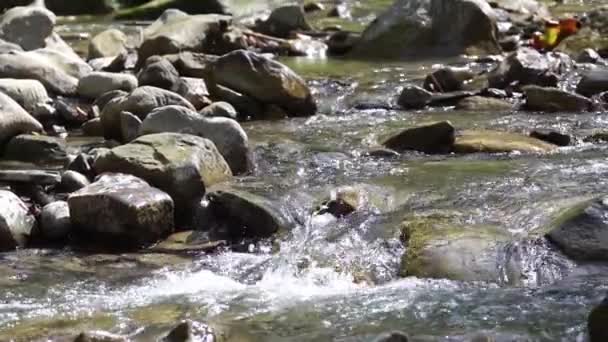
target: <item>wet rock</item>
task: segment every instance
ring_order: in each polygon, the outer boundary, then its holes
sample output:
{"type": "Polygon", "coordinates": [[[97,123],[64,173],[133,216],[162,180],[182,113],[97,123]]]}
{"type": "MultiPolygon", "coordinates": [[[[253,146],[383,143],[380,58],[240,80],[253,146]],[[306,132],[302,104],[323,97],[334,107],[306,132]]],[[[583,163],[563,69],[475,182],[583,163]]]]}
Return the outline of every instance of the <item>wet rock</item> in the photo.
{"type": "Polygon", "coordinates": [[[94,176],[94,173],[90,164],[91,164],[92,158],[90,158],[88,154],[80,153],[67,165],[67,170],[75,171],[76,172],[87,176],[87,178],[94,176]]]}
{"type": "Polygon", "coordinates": [[[459,110],[470,111],[509,111],[514,109],[514,105],[508,101],[496,98],[479,96],[471,96],[462,99],[456,104],[455,109],[459,110]]]}
{"type": "Polygon", "coordinates": [[[406,85],[401,92],[398,101],[399,105],[406,109],[419,109],[424,107],[430,103],[433,95],[428,91],[418,86],[414,85],[406,85]]]}
{"type": "Polygon", "coordinates": [[[374,341],[375,342],[407,342],[409,341],[409,337],[405,333],[398,331],[393,331],[395,332],[391,332],[383,334],[377,337],[374,341]]]}
{"type": "Polygon", "coordinates": [[[592,143],[601,143],[608,142],[608,132],[607,132],[599,131],[601,132],[596,132],[590,135],[583,138],[584,143],[585,142],[592,143]]]}
{"type": "Polygon", "coordinates": [[[60,186],[61,189],[69,193],[79,190],[84,187],[89,185],[90,183],[89,179],[84,175],[76,171],[71,170],[67,170],[62,174],[60,186]]]}
{"type": "Polygon", "coordinates": [[[129,144],[116,147],[98,157],[93,166],[98,173],[109,172],[117,172],[129,174],[139,177],[171,195],[178,209],[185,208],[191,205],[192,200],[203,196],[207,188],[217,183],[229,180],[232,176],[230,168],[211,140],[187,134],[167,133],[143,135],[129,144]]]}
{"type": "Polygon", "coordinates": [[[158,55],[175,54],[183,51],[202,52],[206,52],[210,47],[206,46],[213,43],[207,40],[212,31],[219,32],[221,27],[227,26],[231,21],[231,16],[215,15],[189,15],[179,10],[171,9],[166,11],[153,23],[144,30],[144,40],[138,49],[138,63],[137,68],[143,65],[147,58],[154,55],[158,55]]]}
{"type": "Polygon", "coordinates": [[[580,81],[577,86],[576,92],[585,96],[592,96],[603,92],[608,91],[608,69],[595,69],[585,73],[580,81]]]}
{"type": "Polygon", "coordinates": [[[158,342],[180,342],[203,341],[215,341],[216,339],[215,335],[212,329],[208,326],[204,324],[196,322],[190,321],[185,321],[176,326],[168,335],[158,342]]]}
{"type": "Polygon", "coordinates": [[[177,92],[180,84],[180,80],[178,72],[173,65],[167,60],[159,56],[151,56],[146,60],[137,76],[140,86],[148,85],[172,91],[177,92]]]}
{"type": "Polygon", "coordinates": [[[88,58],[91,59],[107,57],[115,57],[126,51],[127,37],[122,31],[115,29],[108,29],[98,34],[91,39],[88,49],[88,58]]]}
{"type": "Polygon", "coordinates": [[[496,282],[500,277],[497,265],[501,251],[501,243],[511,240],[509,234],[504,231],[494,227],[478,226],[467,227],[452,223],[444,217],[415,217],[405,221],[402,226],[402,238],[407,247],[402,260],[400,275],[405,276],[414,276],[422,278],[441,278],[465,281],[485,281],[496,282]]]}
{"type": "Polygon", "coordinates": [[[258,24],[257,29],[260,32],[272,36],[283,38],[289,38],[291,32],[296,31],[310,31],[312,28],[306,19],[304,11],[302,7],[297,5],[287,5],[289,6],[284,6],[274,9],[266,21],[264,21],[258,24]]]}
{"type": "Polygon", "coordinates": [[[174,208],[173,201],[169,195],[149,185],[145,181],[133,176],[122,174],[106,174],[101,176],[92,184],[70,195],[68,201],[71,220],[75,233],[85,239],[84,243],[93,243],[98,239],[112,243],[113,247],[136,247],[156,242],[172,233],[174,228],[173,222],[174,208]]]}
{"type": "Polygon", "coordinates": [[[56,19],[55,15],[48,10],[42,7],[15,7],[6,11],[0,18],[0,39],[17,44],[26,50],[33,50],[38,48],[42,48],[46,46],[45,40],[51,35],[56,19]]]}
{"type": "Polygon", "coordinates": [[[237,50],[222,56],[215,61],[209,64],[206,82],[210,89],[218,85],[222,85],[240,93],[245,94],[266,105],[274,104],[282,108],[291,116],[308,116],[316,113],[317,106],[310,90],[305,81],[286,66],[257,53],[243,50],[237,50]]]}
{"type": "Polygon", "coordinates": [[[551,130],[535,129],[530,134],[531,137],[545,141],[553,144],[559,146],[566,146],[570,145],[571,140],[572,140],[570,136],[556,131],[551,130]]]}
{"type": "Polygon", "coordinates": [[[393,5],[377,18],[364,32],[360,40],[352,51],[354,55],[379,58],[396,58],[409,56],[458,54],[465,53],[495,53],[500,52],[500,47],[497,41],[497,28],[494,12],[487,2],[475,0],[471,1],[465,0],[448,1],[434,0],[429,1],[419,0],[396,0],[393,5]]]}
{"type": "Polygon", "coordinates": [[[80,108],[78,103],[69,102],[60,98],[57,98],[54,103],[57,114],[68,124],[78,126],[76,125],[81,125],[89,119],[89,115],[80,108]]]}
{"type": "Polygon", "coordinates": [[[263,104],[251,97],[222,86],[218,85],[210,89],[210,92],[213,99],[217,101],[223,101],[231,104],[237,111],[239,119],[265,119],[265,109],[263,104]]]}
{"type": "Polygon", "coordinates": [[[77,93],[81,96],[94,99],[108,92],[118,90],[129,92],[133,91],[138,85],[138,80],[134,75],[126,74],[103,72],[92,72],[79,80],[77,89],[77,93]]]}
{"type": "Polygon", "coordinates": [[[3,157],[7,159],[33,163],[37,164],[42,163],[62,163],[67,161],[68,156],[66,150],[65,140],[60,138],[40,135],[21,134],[11,139],[7,144],[4,151],[3,157]]]}
{"type": "Polygon", "coordinates": [[[463,90],[464,82],[471,79],[475,76],[473,72],[466,68],[444,67],[433,72],[426,77],[423,86],[427,90],[433,92],[447,92],[463,90]]]}
{"type": "Polygon", "coordinates": [[[287,229],[293,224],[272,201],[263,197],[227,186],[218,185],[210,190],[206,197],[209,203],[209,207],[216,221],[220,223],[225,230],[228,238],[233,241],[237,241],[243,238],[262,238],[269,237],[280,230],[287,229]]]}
{"type": "Polygon", "coordinates": [[[9,140],[15,136],[23,133],[36,132],[42,131],[43,127],[39,122],[25,111],[20,105],[7,95],[0,91],[0,144],[6,143],[9,140]]]}
{"type": "Polygon", "coordinates": [[[81,128],[83,132],[84,135],[89,136],[96,136],[103,137],[104,135],[104,131],[102,123],[100,118],[95,118],[90,120],[89,120],[82,125],[81,128]]]}
{"type": "Polygon", "coordinates": [[[344,55],[351,51],[360,39],[360,34],[358,33],[343,31],[339,31],[329,36],[326,42],[328,48],[327,52],[331,55],[337,55],[339,56],[344,55]]]}
{"type": "Polygon", "coordinates": [[[80,334],[75,338],[73,342],[129,342],[128,338],[118,335],[102,331],[91,331],[89,332],[84,332],[80,334]]]}
{"type": "Polygon", "coordinates": [[[589,342],[600,342],[608,340],[608,328],[605,323],[608,322],[608,297],[606,297],[600,304],[591,311],[588,317],[587,322],[587,327],[589,339],[589,342]]]}
{"type": "Polygon", "coordinates": [[[198,110],[202,109],[212,103],[208,96],[210,95],[204,80],[199,78],[181,77],[177,91],[177,93],[184,97],[188,101],[198,110]]]}
{"type": "Polygon", "coordinates": [[[41,212],[39,229],[41,234],[46,240],[53,241],[62,240],[66,239],[71,231],[71,223],[68,203],[64,201],[59,201],[50,203],[43,207],[41,212]]]}
{"type": "Polygon", "coordinates": [[[431,154],[440,153],[447,153],[451,151],[454,143],[455,135],[455,130],[449,121],[444,121],[428,125],[407,129],[385,141],[383,145],[388,148],[400,152],[408,150],[412,150],[431,154]]]}
{"type": "Polygon", "coordinates": [[[598,52],[592,49],[588,48],[586,49],[585,49],[580,53],[576,59],[577,63],[584,63],[599,64],[606,65],[607,62],[603,60],[603,59],[599,54],[598,52]]]}
{"type": "Polygon", "coordinates": [[[591,99],[585,97],[577,94],[550,87],[542,87],[530,85],[522,88],[526,97],[525,107],[531,110],[535,110],[553,112],[561,111],[576,112],[587,111],[591,110],[592,104],[591,99]]]}
{"type": "Polygon", "coordinates": [[[0,251],[6,251],[25,246],[35,223],[35,219],[29,215],[27,206],[22,202],[20,198],[10,191],[0,190],[0,215],[0,251]]]}
{"type": "Polygon", "coordinates": [[[368,201],[366,192],[360,188],[347,186],[332,190],[328,199],[323,202],[315,213],[319,215],[329,213],[338,218],[342,217],[361,209],[366,206],[368,201]]]}
{"type": "Polygon", "coordinates": [[[594,199],[580,203],[567,210],[557,217],[551,225],[551,229],[547,234],[547,238],[558,247],[567,255],[574,260],[589,261],[608,261],[608,197],[601,196],[594,199]]]}
{"type": "MultiPolygon", "coordinates": [[[[147,250],[153,252],[178,254],[185,253],[206,253],[214,251],[227,243],[223,240],[215,241],[210,241],[209,234],[200,230],[191,230],[172,234],[166,239],[147,250]]],[[[204,224],[208,224],[209,222],[205,220],[204,224]]],[[[196,228],[200,228],[202,227],[197,225],[196,228]]]]}
{"type": "Polygon", "coordinates": [[[523,47],[510,54],[488,75],[489,87],[502,89],[513,83],[521,85],[534,85],[556,87],[558,79],[557,75],[573,67],[573,63],[565,54],[553,53],[542,54],[536,50],[531,48],[523,47]]]}
{"type": "Polygon", "coordinates": [[[14,79],[6,78],[4,79],[0,79],[0,92],[3,92],[10,97],[30,113],[33,112],[36,105],[46,103],[50,100],[49,96],[45,88],[39,81],[33,80],[14,79]]]}
{"type": "Polygon", "coordinates": [[[120,113],[125,111],[133,114],[142,120],[144,120],[148,114],[157,108],[170,105],[179,105],[194,110],[194,107],[185,99],[179,95],[163,89],[149,86],[144,86],[136,89],[128,95],[123,97],[116,97],[106,104],[100,115],[102,124],[104,128],[104,134],[107,139],[115,139],[120,141],[124,141],[122,134],[120,123],[120,113]]]}
{"type": "Polygon", "coordinates": [[[196,135],[211,140],[230,167],[233,174],[241,174],[248,171],[251,165],[249,145],[247,135],[238,122],[228,118],[215,117],[209,118],[187,108],[179,106],[165,106],[157,109],[151,112],[143,122],[140,132],[141,135],[166,132],[186,133],[196,135]]]}
{"type": "Polygon", "coordinates": [[[219,102],[215,102],[204,108],[199,112],[202,116],[209,117],[223,117],[237,120],[237,113],[235,108],[230,104],[226,102],[220,101],[219,102]]]}
{"type": "Polygon", "coordinates": [[[23,183],[39,185],[55,185],[59,183],[62,177],[56,172],[37,170],[0,170],[0,182],[13,183],[23,183]]]}
{"type": "Polygon", "coordinates": [[[139,136],[139,132],[142,126],[142,121],[136,116],[128,112],[124,111],[120,113],[120,122],[122,141],[129,142],[133,140],[139,136]]]}
{"type": "Polygon", "coordinates": [[[0,54],[0,78],[32,79],[40,81],[49,92],[62,95],[75,95],[79,79],[92,71],[91,67],[83,61],[50,49],[36,49],[38,50],[23,52],[16,52],[0,54]]]}
{"type": "Polygon", "coordinates": [[[462,131],[457,135],[453,146],[456,153],[507,153],[517,151],[527,153],[545,153],[555,150],[556,146],[534,138],[520,134],[495,131],[487,131],[481,130],[479,131],[462,131]]]}

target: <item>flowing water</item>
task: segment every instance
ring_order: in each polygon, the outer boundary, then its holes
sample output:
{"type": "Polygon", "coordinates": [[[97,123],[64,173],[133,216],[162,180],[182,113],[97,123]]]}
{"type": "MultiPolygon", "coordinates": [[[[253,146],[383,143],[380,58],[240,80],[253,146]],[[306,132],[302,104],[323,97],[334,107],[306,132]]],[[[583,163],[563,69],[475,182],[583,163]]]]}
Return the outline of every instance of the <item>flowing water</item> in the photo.
{"type": "MultiPolygon", "coordinates": [[[[393,108],[402,83],[421,78],[443,60],[412,63],[375,63],[328,59],[299,58],[283,60],[310,82],[320,103],[320,114],[310,118],[243,123],[255,150],[256,172],[239,181],[239,186],[273,199],[300,224],[274,244],[259,244],[250,254],[225,251],[210,255],[185,256],[154,254],[96,255],[83,256],[69,251],[25,250],[0,255],[0,341],[17,340],[28,341],[90,329],[102,329],[129,335],[136,341],[148,341],[184,318],[211,323],[235,341],[371,341],[378,334],[396,329],[405,331],[417,341],[468,341],[481,332],[501,341],[584,341],[587,312],[608,292],[608,266],[570,263],[549,248],[544,252],[523,254],[536,276],[520,286],[452,281],[397,277],[403,247],[399,240],[399,224],[407,215],[434,210],[455,212],[468,224],[495,225],[520,237],[532,234],[549,222],[558,211],[578,200],[608,192],[608,146],[579,143],[545,156],[520,154],[427,156],[411,152],[395,158],[370,157],[366,153],[385,137],[404,128],[439,120],[449,120],[458,128],[486,128],[522,132],[535,128],[551,128],[579,136],[598,130],[608,130],[608,113],[473,113],[439,109],[427,111],[401,111],[393,108]],[[331,190],[342,185],[363,187],[370,195],[370,208],[339,220],[312,219],[311,211],[331,190]],[[362,103],[373,103],[378,109],[358,109],[362,103]]],[[[365,23],[371,15],[362,11],[357,18],[365,23]]],[[[69,24],[66,30],[79,31],[83,27],[69,24]]]]}

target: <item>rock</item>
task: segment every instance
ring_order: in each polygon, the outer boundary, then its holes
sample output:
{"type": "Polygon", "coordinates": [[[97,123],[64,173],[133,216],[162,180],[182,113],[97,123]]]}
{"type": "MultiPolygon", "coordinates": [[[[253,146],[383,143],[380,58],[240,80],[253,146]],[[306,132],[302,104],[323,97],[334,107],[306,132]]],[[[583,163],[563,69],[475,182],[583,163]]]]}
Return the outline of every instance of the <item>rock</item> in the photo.
{"type": "Polygon", "coordinates": [[[375,342],[407,342],[409,341],[409,337],[405,333],[398,331],[393,331],[395,332],[391,332],[383,334],[377,337],[374,341],[375,342]]]}
{"type": "Polygon", "coordinates": [[[180,82],[179,73],[169,61],[159,56],[151,56],[146,60],[137,76],[140,85],[142,86],[146,85],[160,88],[175,92],[179,89],[180,82]]]}
{"type": "Polygon", "coordinates": [[[25,183],[39,185],[55,185],[59,183],[62,177],[56,172],[45,171],[39,170],[0,170],[0,182],[11,183],[25,183]]]}
{"type": "Polygon", "coordinates": [[[114,90],[105,93],[98,97],[97,97],[93,103],[93,106],[95,106],[102,110],[103,110],[108,103],[112,100],[116,98],[120,98],[129,95],[129,93],[125,91],[121,90],[114,90]]]}
{"type": "Polygon", "coordinates": [[[169,9],[176,9],[190,13],[214,13],[221,14],[228,13],[232,10],[237,9],[242,6],[231,8],[227,8],[227,2],[223,0],[188,1],[178,0],[170,0],[158,1],[147,1],[139,6],[133,8],[129,8],[119,11],[117,15],[117,19],[141,19],[154,20],[160,16],[169,9]]]}
{"type": "Polygon", "coordinates": [[[60,35],[56,33],[52,33],[45,41],[46,44],[45,49],[48,50],[53,50],[57,52],[68,56],[72,59],[77,60],[81,60],[80,57],[68,43],[63,40],[60,35]]]}
{"type": "Polygon", "coordinates": [[[35,80],[13,79],[5,78],[7,79],[0,79],[0,92],[3,92],[10,97],[25,109],[31,113],[37,104],[47,103],[50,99],[46,90],[40,82],[35,80]]]}
{"type": "Polygon", "coordinates": [[[84,175],[78,172],[71,170],[66,170],[62,175],[61,179],[60,188],[64,191],[71,193],[81,189],[82,188],[89,185],[90,183],[89,179],[84,175]]]}
{"type": "Polygon", "coordinates": [[[92,160],[93,158],[86,154],[80,153],[72,160],[70,162],[67,166],[67,170],[75,171],[76,172],[87,176],[87,178],[94,178],[94,173],[91,166],[92,160]]]}
{"type": "Polygon", "coordinates": [[[345,186],[331,191],[329,198],[324,201],[315,213],[317,215],[328,213],[338,218],[340,218],[363,208],[368,203],[367,195],[363,189],[345,186]]]}
{"type": "Polygon", "coordinates": [[[121,174],[107,174],[101,176],[93,183],[70,195],[68,201],[71,220],[75,232],[88,240],[83,241],[89,243],[100,241],[106,241],[112,244],[112,247],[138,247],[156,242],[172,233],[174,228],[173,222],[174,212],[173,202],[169,195],[149,185],[145,181],[133,176],[121,174]]]}
{"type": "Polygon", "coordinates": [[[453,1],[433,0],[396,0],[391,6],[367,27],[352,52],[356,56],[379,58],[399,58],[411,56],[445,55],[492,53],[500,53],[500,47],[497,40],[498,31],[494,12],[487,2],[478,0],[457,0],[453,1]]]}
{"type": "Polygon", "coordinates": [[[293,224],[274,203],[266,198],[226,186],[219,185],[210,189],[206,196],[209,203],[209,208],[212,213],[215,220],[221,224],[223,229],[226,230],[227,238],[232,241],[237,241],[244,238],[265,238],[271,236],[278,231],[287,229],[293,224]]]}
{"type": "Polygon", "coordinates": [[[21,52],[24,50],[18,45],[13,43],[7,42],[2,39],[0,39],[0,54],[9,53],[14,51],[17,52],[21,52]]]}
{"type": "Polygon", "coordinates": [[[466,68],[443,67],[443,68],[434,71],[426,77],[423,86],[427,90],[433,92],[447,92],[463,90],[464,82],[471,79],[475,76],[473,72],[466,68]]]}
{"type": "Polygon", "coordinates": [[[399,105],[406,109],[419,109],[424,107],[429,104],[433,95],[428,91],[418,86],[414,85],[406,85],[401,92],[398,101],[399,105]]]}
{"type": "Polygon", "coordinates": [[[205,80],[210,90],[217,85],[222,85],[240,93],[245,94],[266,105],[274,104],[282,108],[291,116],[308,116],[316,113],[317,106],[310,90],[305,81],[286,66],[276,61],[269,59],[262,55],[253,52],[242,50],[237,50],[222,56],[208,65],[208,74],[205,80]]]}
{"type": "Polygon", "coordinates": [[[31,115],[40,122],[44,122],[47,123],[55,121],[58,117],[57,111],[54,105],[50,101],[48,102],[35,104],[31,110],[31,115]]]}
{"type": "Polygon", "coordinates": [[[179,106],[165,106],[157,109],[151,112],[143,122],[140,132],[141,135],[166,132],[187,133],[211,140],[230,167],[233,174],[241,174],[250,170],[251,165],[249,145],[247,135],[240,125],[232,119],[216,117],[210,118],[205,117],[187,108],[179,106]]]}
{"type": "Polygon", "coordinates": [[[202,116],[207,117],[223,117],[232,119],[237,120],[237,113],[235,108],[230,104],[226,102],[220,101],[219,102],[215,102],[204,108],[199,112],[202,116]]]}
{"type": "Polygon", "coordinates": [[[570,136],[556,131],[550,130],[537,129],[530,132],[530,137],[531,137],[559,146],[566,146],[570,145],[571,140],[572,140],[570,136]]]}
{"type": "Polygon", "coordinates": [[[32,79],[40,81],[49,92],[62,95],[75,95],[77,90],[78,80],[83,77],[88,73],[92,71],[92,68],[82,60],[75,59],[54,50],[44,49],[24,52],[16,52],[0,54],[0,78],[32,79]]]}
{"type": "Polygon", "coordinates": [[[103,137],[104,135],[104,131],[102,123],[100,118],[95,118],[90,120],[89,120],[82,125],[81,128],[85,136],[96,136],[103,137]]]}
{"type": "Polygon", "coordinates": [[[9,140],[15,136],[23,133],[38,132],[43,130],[42,124],[41,124],[24,110],[20,105],[11,98],[0,91],[0,144],[6,143],[9,140]]]}
{"type": "Polygon", "coordinates": [[[595,52],[595,50],[588,48],[586,48],[580,53],[576,59],[577,63],[605,64],[606,63],[596,50],[595,52]]]}
{"type": "Polygon", "coordinates": [[[209,90],[214,101],[223,101],[231,104],[237,111],[239,119],[265,119],[265,110],[264,105],[255,99],[249,96],[219,85],[218,85],[209,90]]]}
{"type": "Polygon", "coordinates": [[[211,100],[208,98],[209,92],[205,83],[203,79],[187,77],[181,77],[177,91],[177,93],[184,97],[187,101],[191,103],[198,111],[210,104],[211,104],[211,100]]]}
{"type": "Polygon", "coordinates": [[[608,69],[595,69],[597,70],[592,70],[585,73],[582,78],[579,82],[577,86],[576,92],[587,97],[595,95],[603,92],[608,91],[608,69]]]}
{"type": "Polygon", "coordinates": [[[42,209],[40,217],[40,232],[44,238],[51,241],[62,240],[66,239],[71,231],[71,223],[68,203],[64,201],[58,201],[46,205],[42,209]]]}
{"type": "Polygon", "coordinates": [[[84,332],[78,335],[74,340],[74,342],[129,342],[128,338],[121,336],[102,331],[91,331],[89,332],[84,332]]]}
{"type": "Polygon", "coordinates": [[[384,142],[383,146],[396,151],[400,152],[408,150],[412,150],[431,154],[442,153],[449,153],[452,149],[455,137],[455,130],[449,121],[444,121],[428,125],[407,129],[398,134],[393,136],[384,142]]]}
{"type": "Polygon", "coordinates": [[[85,112],[79,107],[79,103],[69,102],[71,100],[65,100],[61,98],[57,98],[54,104],[56,109],[56,113],[68,124],[76,126],[81,125],[89,120],[89,115],[85,112]]]}
{"type": "Polygon", "coordinates": [[[88,49],[88,58],[91,59],[107,57],[115,57],[126,51],[127,43],[127,36],[122,31],[115,29],[108,29],[98,34],[91,39],[88,49]]]}
{"type": "Polygon", "coordinates": [[[360,34],[346,31],[339,31],[330,35],[326,42],[328,48],[327,52],[331,55],[335,55],[339,56],[344,55],[351,51],[360,39],[360,34]]]}
{"type": "Polygon", "coordinates": [[[502,89],[513,83],[517,83],[522,86],[525,85],[537,85],[547,87],[556,87],[558,79],[557,75],[565,72],[573,67],[573,63],[566,55],[554,52],[542,54],[533,48],[523,47],[509,54],[488,76],[488,80],[490,88],[497,88],[502,89]]]}
{"type": "Polygon", "coordinates": [[[510,111],[514,109],[514,105],[508,101],[490,97],[476,96],[471,96],[462,99],[456,104],[455,109],[459,110],[468,111],[510,111]]]}
{"type": "Polygon", "coordinates": [[[210,14],[208,15],[190,15],[175,9],[166,10],[154,23],[144,29],[144,39],[138,50],[138,59],[137,70],[141,67],[148,57],[155,55],[160,55],[175,54],[183,51],[202,52],[206,52],[210,51],[212,42],[206,39],[214,33],[220,32],[221,27],[224,27],[230,24],[232,18],[228,16],[210,14]]]}
{"type": "Polygon", "coordinates": [[[527,109],[551,112],[563,111],[564,112],[574,112],[589,111],[592,107],[592,100],[580,95],[561,90],[557,88],[547,87],[542,87],[530,85],[522,87],[526,97],[526,101],[525,105],[527,109]]]}
{"type": "Polygon", "coordinates": [[[608,327],[605,325],[608,320],[608,297],[606,297],[600,304],[591,311],[588,317],[587,322],[587,327],[589,339],[589,342],[600,342],[608,340],[608,327]]]}
{"type": "Polygon", "coordinates": [[[52,33],[56,20],[55,15],[50,11],[42,7],[26,6],[28,7],[15,7],[8,10],[0,17],[0,39],[17,44],[25,50],[32,50],[45,47],[46,45],[45,41],[52,33]]]}
{"type": "Polygon", "coordinates": [[[509,234],[494,227],[477,226],[467,227],[452,224],[444,218],[432,217],[416,217],[405,221],[402,226],[402,237],[407,247],[402,260],[400,275],[405,276],[414,276],[422,278],[442,278],[463,281],[483,281],[496,282],[500,277],[500,271],[497,265],[502,252],[501,244],[510,240],[509,234]]]}
{"type": "Polygon", "coordinates": [[[550,17],[550,12],[545,4],[536,0],[491,0],[487,2],[496,7],[513,13],[526,15],[527,16],[533,15],[538,17],[545,18],[550,17]]]}
{"type": "Polygon", "coordinates": [[[30,162],[36,164],[43,163],[62,163],[66,161],[68,157],[66,150],[65,140],[60,138],[40,135],[21,134],[11,139],[7,144],[4,151],[3,157],[10,160],[17,160],[25,162],[30,162]]]}
{"type": "Polygon", "coordinates": [[[257,27],[257,30],[262,33],[272,36],[283,38],[289,38],[291,32],[296,31],[311,31],[312,29],[305,16],[303,8],[297,5],[287,5],[289,6],[284,6],[274,9],[266,21],[261,22],[257,27]]]}
{"type": "Polygon", "coordinates": [[[479,131],[462,131],[456,136],[454,144],[454,152],[459,153],[508,153],[516,151],[526,153],[545,153],[555,150],[556,146],[534,138],[519,134],[513,133],[494,131],[487,131],[481,130],[479,131]]]}
{"type": "Polygon", "coordinates": [[[557,217],[551,225],[551,229],[546,236],[553,243],[568,256],[574,260],[587,261],[608,261],[608,197],[601,196],[594,199],[580,203],[567,210],[557,217]]]}
{"type": "Polygon", "coordinates": [[[178,209],[186,208],[192,204],[192,200],[203,196],[207,188],[217,183],[231,179],[232,175],[230,168],[215,146],[210,140],[187,134],[167,133],[144,135],[128,144],[116,147],[109,152],[98,157],[93,166],[98,173],[109,172],[117,172],[129,174],[139,177],[171,195],[178,209]]]}
{"type": "Polygon", "coordinates": [[[3,210],[0,210],[0,251],[7,251],[12,250],[18,247],[25,247],[35,222],[34,217],[30,216],[26,205],[22,202],[20,198],[10,191],[0,190],[0,206],[3,210]]]}
{"type": "Polygon", "coordinates": [[[130,92],[137,88],[138,84],[138,80],[134,75],[116,73],[102,72],[92,72],[79,80],[77,91],[78,94],[84,97],[94,99],[110,91],[120,90],[130,92]]]}
{"type": "Polygon", "coordinates": [[[212,341],[217,340],[213,331],[209,326],[196,322],[189,321],[185,321],[176,326],[168,335],[158,342],[173,342],[212,341]]]}
{"type": "MultiPolygon", "coordinates": [[[[207,253],[212,252],[225,245],[227,243],[223,240],[215,241],[210,241],[209,236],[206,232],[199,230],[190,230],[172,234],[168,238],[148,249],[150,252],[179,254],[186,253],[207,253]]],[[[207,224],[210,222],[204,222],[207,224]]]]}
{"type": "Polygon", "coordinates": [[[120,112],[128,112],[133,114],[142,120],[144,120],[148,114],[157,108],[170,105],[179,105],[194,110],[194,107],[185,99],[179,95],[163,89],[149,86],[144,86],[136,89],[128,95],[123,97],[117,97],[108,102],[101,112],[101,121],[104,128],[104,134],[107,139],[116,139],[123,142],[122,132],[120,124],[120,112]]]}
{"type": "Polygon", "coordinates": [[[135,139],[139,134],[142,125],[142,121],[136,116],[128,112],[123,111],[120,115],[120,119],[121,133],[124,142],[129,142],[135,139]]]}

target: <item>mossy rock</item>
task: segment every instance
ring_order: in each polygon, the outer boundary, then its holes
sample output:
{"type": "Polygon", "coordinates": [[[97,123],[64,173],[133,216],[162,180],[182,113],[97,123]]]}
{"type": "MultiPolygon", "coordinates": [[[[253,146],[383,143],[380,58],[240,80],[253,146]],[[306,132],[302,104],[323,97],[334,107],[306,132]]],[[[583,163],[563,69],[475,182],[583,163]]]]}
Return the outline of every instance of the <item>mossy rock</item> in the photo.
{"type": "Polygon", "coordinates": [[[491,153],[507,153],[517,151],[527,153],[546,153],[554,150],[558,147],[538,139],[521,134],[487,130],[467,130],[459,133],[455,140],[454,147],[454,151],[458,153],[476,153],[480,152],[491,153]]]}

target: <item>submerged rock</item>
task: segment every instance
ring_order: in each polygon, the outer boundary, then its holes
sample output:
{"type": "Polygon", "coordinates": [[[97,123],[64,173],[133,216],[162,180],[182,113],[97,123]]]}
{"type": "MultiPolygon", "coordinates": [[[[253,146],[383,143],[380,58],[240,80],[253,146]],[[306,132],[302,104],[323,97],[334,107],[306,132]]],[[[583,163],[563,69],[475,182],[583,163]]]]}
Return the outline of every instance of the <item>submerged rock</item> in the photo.
{"type": "Polygon", "coordinates": [[[601,196],[594,199],[580,203],[562,213],[551,225],[551,229],[547,234],[547,238],[556,245],[567,255],[574,260],[589,261],[608,261],[608,197],[601,196]]]}
{"type": "Polygon", "coordinates": [[[0,80],[0,92],[3,92],[14,100],[25,109],[31,113],[35,110],[36,106],[47,103],[50,99],[45,87],[38,80],[16,79],[4,78],[0,80]]]}
{"type": "Polygon", "coordinates": [[[56,202],[50,203],[43,207],[40,217],[39,229],[41,234],[46,240],[53,241],[66,239],[70,233],[72,228],[68,203],[64,201],[58,201],[56,202]]]}
{"type": "Polygon", "coordinates": [[[95,99],[102,95],[111,91],[122,90],[122,91],[131,92],[138,86],[138,79],[134,76],[129,74],[125,74],[105,72],[92,72],[79,80],[77,89],[77,93],[81,96],[93,99],[95,99]]]}
{"type": "Polygon", "coordinates": [[[188,208],[194,199],[202,197],[210,186],[230,179],[232,175],[230,168],[215,146],[210,140],[187,134],[167,133],[161,133],[142,136],[128,144],[113,148],[109,152],[98,157],[93,166],[98,173],[109,172],[116,172],[130,174],[141,178],[171,195],[176,204],[177,209],[188,208]]]}
{"type": "Polygon", "coordinates": [[[529,85],[522,88],[526,97],[525,107],[531,110],[548,111],[548,112],[563,111],[578,112],[591,110],[592,106],[592,102],[589,98],[576,94],[561,90],[557,88],[529,85]]]}
{"type": "Polygon", "coordinates": [[[32,229],[35,223],[34,217],[29,215],[28,208],[19,197],[10,191],[0,190],[0,215],[0,251],[7,251],[12,250],[18,247],[24,247],[27,243],[32,229]]]}
{"type": "Polygon", "coordinates": [[[115,29],[108,29],[98,34],[91,39],[88,49],[88,58],[91,59],[117,56],[126,51],[127,37],[122,31],[115,29]]]}
{"type": "Polygon", "coordinates": [[[68,158],[65,141],[61,138],[39,135],[22,134],[13,138],[7,143],[3,156],[7,159],[35,163],[52,163],[65,162],[68,158]]]}
{"type": "Polygon", "coordinates": [[[400,152],[407,150],[412,150],[431,154],[442,153],[449,153],[452,149],[455,137],[455,130],[449,121],[444,121],[428,125],[407,129],[385,141],[382,145],[388,148],[400,152]]]}
{"type": "Polygon", "coordinates": [[[107,174],[101,176],[92,184],[70,195],[68,201],[71,220],[76,234],[87,244],[95,244],[97,241],[111,243],[111,247],[137,247],[156,242],[173,232],[174,207],[171,197],[158,189],[152,187],[142,180],[133,176],[122,174],[107,174]]]}
{"type": "Polygon", "coordinates": [[[205,117],[196,112],[184,107],[178,106],[165,106],[157,109],[151,112],[143,122],[140,132],[141,135],[166,132],[185,133],[191,134],[211,140],[215,145],[230,167],[233,174],[241,174],[249,171],[252,165],[250,148],[247,135],[238,122],[229,118],[213,117],[205,117]]]}
{"type": "Polygon", "coordinates": [[[221,85],[248,96],[266,105],[276,105],[283,109],[289,116],[308,116],[316,113],[317,106],[310,90],[305,81],[288,67],[278,62],[256,53],[243,50],[237,50],[222,56],[208,65],[206,81],[212,95],[216,86],[221,85]]]}
{"type": "Polygon", "coordinates": [[[50,11],[43,7],[33,6],[25,6],[23,7],[15,7],[8,10],[0,16],[0,39],[17,44],[25,50],[32,50],[45,47],[46,43],[45,40],[52,34],[56,19],[55,15],[50,11]]]}
{"type": "Polygon", "coordinates": [[[456,136],[453,148],[455,153],[507,153],[517,151],[527,153],[546,153],[554,150],[556,146],[534,138],[520,134],[496,131],[487,131],[481,130],[479,131],[462,131],[456,136]]]}
{"type": "Polygon", "coordinates": [[[23,133],[38,132],[43,130],[42,124],[40,123],[23,109],[18,103],[0,91],[0,144],[4,144],[13,137],[23,133]]]}

